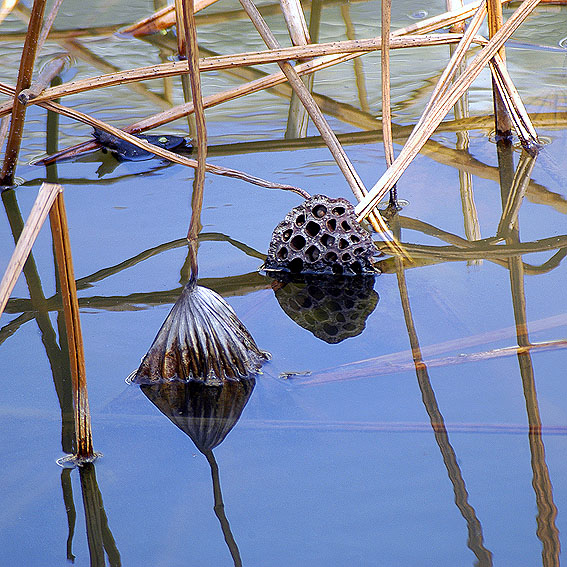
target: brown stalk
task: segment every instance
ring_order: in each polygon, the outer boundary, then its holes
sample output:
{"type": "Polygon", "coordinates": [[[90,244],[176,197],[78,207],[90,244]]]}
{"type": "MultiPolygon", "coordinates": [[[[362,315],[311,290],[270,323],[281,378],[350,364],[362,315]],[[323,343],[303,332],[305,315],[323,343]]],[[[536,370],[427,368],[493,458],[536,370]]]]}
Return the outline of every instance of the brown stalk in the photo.
{"type": "MultiPolygon", "coordinates": [[[[171,27],[176,24],[176,5],[169,5],[156,12],[148,17],[120,30],[120,34],[127,35],[131,35],[135,37],[152,34],[171,27]]],[[[194,5],[194,13],[198,12],[217,1],[218,0],[195,0],[194,5]]]]}
{"type": "MultiPolygon", "coordinates": [[[[21,90],[29,88],[31,83],[39,33],[46,3],[46,0],[34,0],[27,32],[23,48],[18,77],[15,92],[16,97],[21,90]]],[[[12,185],[22,137],[25,118],[25,108],[15,97],[13,104],[12,117],[3,165],[0,175],[0,185],[8,186],[12,185]]]]}
{"type": "MultiPolygon", "coordinates": [[[[336,137],[310,93],[301,80],[294,68],[287,62],[278,62],[279,66],[287,78],[290,84],[304,105],[314,123],[320,132],[328,147],[356,197],[360,201],[366,193],[364,185],[336,137]]],[[[251,0],[240,0],[241,4],[269,49],[276,49],[280,47],[275,37],[251,0]]],[[[381,216],[377,213],[370,221],[376,231],[384,236],[390,243],[394,241],[390,231],[381,216]]]]}
{"type": "Polygon", "coordinates": [[[417,127],[393,164],[376,184],[368,195],[355,209],[360,220],[364,219],[373,209],[380,200],[396,182],[455,103],[463,94],[485,66],[505,42],[537,6],[540,0],[525,0],[497,33],[473,60],[462,75],[453,85],[436,103],[425,121],[417,127]]]}
{"type": "Polygon", "coordinates": [[[521,140],[524,147],[535,150],[539,144],[538,136],[527,111],[509,75],[506,66],[497,53],[494,58],[490,61],[490,65],[493,76],[494,85],[500,94],[500,98],[508,111],[506,116],[511,120],[517,133],[521,140]]]}
{"type": "Polygon", "coordinates": [[[50,60],[40,71],[37,77],[32,83],[29,88],[22,90],[18,95],[18,100],[24,105],[28,104],[30,100],[34,99],[42,93],[55,77],[57,77],[70,61],[69,55],[60,55],[50,60]]]}
{"type": "Polygon", "coordinates": [[[73,393],[75,425],[75,453],[74,458],[79,462],[92,460],[95,456],[93,448],[85,369],[84,352],[77,295],[67,223],[62,190],[61,186],[54,186],[59,188],[58,194],[50,213],[50,219],[61,292],[67,336],[73,393]]]}
{"type": "Polygon", "coordinates": [[[390,41],[391,1],[392,0],[382,0],[381,18],[382,34],[381,64],[382,104],[382,122],[383,142],[387,167],[391,166],[395,158],[394,153],[392,133],[391,99],[390,92],[390,59],[389,55],[390,41]]]}
{"type": "MultiPolygon", "coordinates": [[[[336,55],[336,63],[342,62],[345,55],[359,55],[363,53],[379,50],[381,46],[381,38],[369,38],[371,39],[353,40],[281,48],[264,51],[212,57],[199,60],[199,67],[201,72],[285,61],[292,59],[304,59],[317,56],[336,55]]],[[[74,81],[47,89],[33,102],[37,103],[96,89],[139,81],[175,76],[188,73],[188,61],[178,61],[159,64],[130,70],[114,72],[96,77],[74,81]]],[[[427,36],[415,36],[391,38],[390,49],[413,47],[439,45],[458,42],[461,38],[462,34],[438,34],[427,36]]],[[[0,117],[11,111],[11,103],[0,104],[0,117]]],[[[329,65],[334,63],[329,60],[329,65]]]]}
{"type": "MultiPolygon", "coordinates": [[[[501,91],[496,83],[497,79],[493,76],[493,99],[494,105],[496,134],[498,138],[510,138],[511,134],[511,121],[507,111],[507,105],[504,101],[501,91]]],[[[489,38],[493,37],[503,25],[502,5],[500,0],[487,0],[488,22],[489,38]]],[[[506,60],[505,49],[503,46],[498,53],[502,61],[502,66],[506,66],[506,60]]]]}
{"type": "MultiPolygon", "coordinates": [[[[194,193],[192,206],[193,212],[187,236],[191,246],[196,241],[201,228],[200,220],[200,214],[202,207],[207,151],[207,131],[201,87],[198,54],[197,36],[193,8],[193,0],[182,0],[183,18],[183,24],[185,32],[185,55],[188,62],[191,87],[192,99],[196,120],[197,146],[197,165],[195,174],[194,193]]],[[[195,278],[197,273],[196,254],[193,254],[194,262],[193,271],[195,278]]]]}
{"type": "Polygon", "coordinates": [[[34,203],[28,218],[17,242],[15,250],[10,260],[0,283],[0,316],[3,312],[7,302],[26,261],[31,251],[33,245],[49,213],[50,209],[61,189],[58,185],[43,184],[34,203]]]}
{"type": "MultiPolygon", "coordinates": [[[[161,158],[189,167],[197,168],[197,161],[166,150],[134,136],[86,114],[74,109],[71,109],[53,102],[45,102],[40,105],[49,110],[86,124],[94,128],[98,128],[107,132],[127,142],[129,142],[161,158]]],[[[306,198],[310,196],[307,192],[300,188],[290,185],[275,183],[253,176],[241,171],[211,164],[207,164],[205,169],[213,174],[236,178],[259,186],[271,189],[280,189],[293,191],[306,198]]],[[[11,88],[4,84],[0,83],[1,90],[10,90],[11,88]]]]}

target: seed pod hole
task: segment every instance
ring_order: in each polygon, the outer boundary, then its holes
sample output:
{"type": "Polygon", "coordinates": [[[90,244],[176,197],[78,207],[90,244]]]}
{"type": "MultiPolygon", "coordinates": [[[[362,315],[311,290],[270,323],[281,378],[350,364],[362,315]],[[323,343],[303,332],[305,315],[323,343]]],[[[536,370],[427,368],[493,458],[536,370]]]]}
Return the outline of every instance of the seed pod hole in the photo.
{"type": "Polygon", "coordinates": [[[327,212],[327,208],[323,205],[321,204],[317,204],[319,205],[314,206],[312,210],[313,215],[318,218],[321,218],[325,216],[327,212]]]}
{"type": "Polygon", "coordinates": [[[305,228],[305,231],[309,236],[314,237],[320,232],[321,228],[316,222],[311,221],[309,222],[308,222],[305,228]]]}
{"type": "Polygon", "coordinates": [[[331,247],[334,245],[335,239],[334,237],[326,233],[322,235],[321,239],[321,243],[326,247],[331,247]]]}
{"type": "Polygon", "coordinates": [[[304,265],[303,262],[300,258],[294,258],[289,264],[289,270],[294,273],[301,273],[304,265]]]}
{"type": "Polygon", "coordinates": [[[306,242],[305,238],[302,235],[298,234],[291,239],[290,244],[292,248],[299,251],[300,250],[305,246],[306,242]]]}
{"type": "Polygon", "coordinates": [[[318,260],[320,256],[320,252],[317,247],[313,246],[310,246],[306,251],[305,255],[309,261],[314,263],[318,260]]]}

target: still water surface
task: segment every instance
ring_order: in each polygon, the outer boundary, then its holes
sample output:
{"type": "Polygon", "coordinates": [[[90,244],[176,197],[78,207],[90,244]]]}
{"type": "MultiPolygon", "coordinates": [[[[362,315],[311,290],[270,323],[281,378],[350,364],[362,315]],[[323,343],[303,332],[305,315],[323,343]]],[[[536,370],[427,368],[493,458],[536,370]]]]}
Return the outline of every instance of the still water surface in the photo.
{"type": "MultiPolygon", "coordinates": [[[[183,566],[367,566],[559,566],[567,527],[567,384],[565,267],[567,198],[566,53],[559,45],[567,32],[567,7],[540,7],[519,30],[507,52],[510,72],[546,145],[535,163],[505,252],[456,254],[425,248],[496,236],[502,216],[503,191],[498,173],[513,174],[522,156],[518,150],[506,154],[510,171],[499,170],[491,123],[490,75],[483,73],[470,90],[468,129],[443,125],[399,182],[399,195],[410,203],[401,212],[401,240],[412,244],[413,266],[383,260],[362,332],[335,344],[289,317],[294,290],[273,292],[272,281],[258,272],[275,226],[302,198],[292,193],[270,191],[227,178],[207,175],[199,257],[200,283],[222,293],[271,359],[222,423],[212,422],[211,428],[235,426],[218,448],[204,457],[188,435],[203,441],[177,414],[177,428],[152,394],[124,381],[144,355],[187,279],[185,236],[189,219],[193,171],[155,160],[120,163],[100,151],[58,165],[50,171],[28,163],[46,151],[46,113],[38,107],[29,108],[18,176],[22,182],[5,206],[10,215],[27,216],[43,180],[57,178],[64,186],[76,277],[84,279],[79,291],[95,449],[104,456],[81,472],[56,466],[70,444],[61,423],[65,370],[59,347],[56,303],[34,312],[26,279],[20,278],[0,326],[0,367],[4,390],[0,399],[2,504],[0,531],[3,564],[34,566],[76,565],[183,566]]],[[[211,162],[334,197],[354,198],[317,137],[302,145],[286,138],[289,92],[257,94],[207,111],[211,162]]],[[[379,54],[317,73],[313,89],[339,102],[329,119],[365,183],[371,186],[385,169],[380,133],[379,54]]],[[[420,113],[449,55],[446,46],[391,53],[396,152],[420,113]]],[[[172,55],[172,39],[159,36],[160,43],[93,34],[84,40],[47,42],[45,56],[73,47],[76,61],[65,80],[108,72],[108,63],[122,69],[159,62],[172,55]]],[[[184,100],[178,80],[148,82],[146,93],[123,86],[83,93],[63,102],[117,125],[126,125],[184,100]]],[[[261,40],[242,17],[209,24],[205,15],[239,9],[236,1],[223,1],[200,16],[199,39],[205,49],[221,54],[262,48],[261,40]]],[[[319,41],[350,38],[349,21],[359,38],[380,35],[378,2],[325,3],[320,22],[319,41]]],[[[154,9],[145,2],[100,2],[86,14],[78,1],[65,4],[55,26],[59,30],[130,23],[154,9]]],[[[50,234],[45,228],[33,249],[38,278],[31,292],[51,298],[56,292],[50,234]]],[[[393,29],[411,24],[424,7],[431,16],[445,11],[442,1],[423,4],[394,2],[393,29]]],[[[18,38],[0,43],[1,80],[14,84],[22,42],[18,38]]],[[[56,131],[60,148],[89,138],[89,128],[62,118],[56,131]]],[[[219,92],[244,81],[231,73],[204,74],[204,94],[219,92]]],[[[7,214],[0,219],[0,260],[6,265],[14,242],[7,214]]],[[[1,24],[5,34],[24,31],[21,12],[1,24]]],[[[283,19],[275,13],[266,17],[286,45],[283,19]]],[[[164,131],[186,135],[188,122],[179,120],[164,131]]]]}

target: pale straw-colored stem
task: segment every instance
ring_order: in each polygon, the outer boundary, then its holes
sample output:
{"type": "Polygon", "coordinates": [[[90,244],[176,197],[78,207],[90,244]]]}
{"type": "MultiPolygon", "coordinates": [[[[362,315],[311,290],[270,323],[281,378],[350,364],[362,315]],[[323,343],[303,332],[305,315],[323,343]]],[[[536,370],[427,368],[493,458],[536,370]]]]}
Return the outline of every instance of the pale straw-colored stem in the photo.
{"type": "Polygon", "coordinates": [[[505,42],[537,6],[540,0],[525,0],[497,33],[472,61],[466,70],[446,93],[440,97],[428,116],[427,121],[421,123],[413,132],[408,141],[393,164],[376,184],[362,202],[355,209],[359,220],[364,219],[397,181],[419,151],[455,103],[468,88],[505,42]]]}
{"type": "Polygon", "coordinates": [[[48,215],[51,207],[57,195],[61,190],[61,186],[44,183],[41,187],[12,255],[0,284],[0,314],[3,313],[4,309],[18,278],[31,251],[33,245],[48,215]]]}

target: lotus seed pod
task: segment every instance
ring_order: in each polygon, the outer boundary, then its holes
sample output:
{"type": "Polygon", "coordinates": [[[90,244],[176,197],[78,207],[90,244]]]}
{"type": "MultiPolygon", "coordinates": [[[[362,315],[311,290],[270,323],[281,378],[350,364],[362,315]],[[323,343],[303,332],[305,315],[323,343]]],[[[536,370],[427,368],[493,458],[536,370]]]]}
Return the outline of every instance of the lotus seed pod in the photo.
{"type": "Polygon", "coordinates": [[[347,275],[376,274],[376,270],[373,266],[371,259],[377,252],[370,234],[358,224],[352,204],[343,198],[332,199],[323,195],[315,195],[290,211],[274,230],[264,268],[267,271],[290,272],[296,274],[305,273],[347,275]]]}

